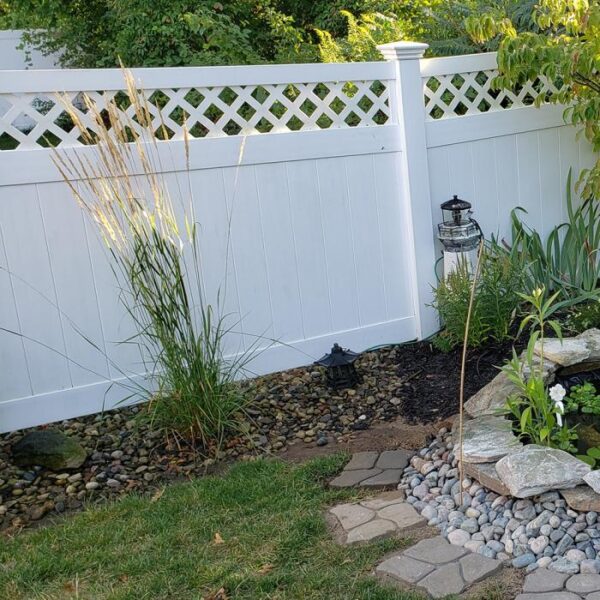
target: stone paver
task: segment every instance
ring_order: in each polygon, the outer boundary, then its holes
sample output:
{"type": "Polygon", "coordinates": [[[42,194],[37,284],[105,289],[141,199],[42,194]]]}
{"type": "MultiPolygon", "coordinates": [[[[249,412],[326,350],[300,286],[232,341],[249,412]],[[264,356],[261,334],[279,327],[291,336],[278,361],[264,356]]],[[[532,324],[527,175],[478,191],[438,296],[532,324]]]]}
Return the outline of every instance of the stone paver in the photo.
{"type": "Polygon", "coordinates": [[[425,519],[417,513],[415,509],[407,503],[401,502],[384,507],[378,511],[378,516],[391,521],[395,523],[398,529],[402,531],[408,531],[422,526],[426,524],[425,519]]]}
{"type": "Polygon", "coordinates": [[[403,473],[402,469],[387,469],[375,476],[364,480],[360,483],[361,487],[382,488],[389,488],[397,485],[403,473]]]}
{"type": "Polygon", "coordinates": [[[402,449],[382,452],[360,452],[354,454],[340,475],[330,482],[330,486],[340,488],[356,486],[370,488],[388,488],[395,489],[400,481],[403,471],[408,465],[410,459],[415,453],[402,449]]]}
{"type": "Polygon", "coordinates": [[[524,583],[523,590],[525,592],[543,592],[558,591],[563,589],[565,583],[569,576],[565,574],[547,570],[548,569],[540,568],[527,576],[524,583]]]}
{"type": "Polygon", "coordinates": [[[389,558],[381,563],[376,569],[377,574],[383,574],[401,583],[415,586],[434,598],[443,598],[450,594],[460,594],[471,585],[492,575],[502,568],[501,561],[488,558],[451,545],[443,538],[439,536],[421,541],[414,546],[389,558]]]}
{"type": "Polygon", "coordinates": [[[354,454],[348,464],[346,465],[344,470],[355,470],[370,469],[374,467],[376,462],[380,456],[378,452],[360,452],[354,454]]]}
{"type": "Polygon", "coordinates": [[[467,584],[472,584],[483,580],[499,571],[502,567],[501,561],[492,559],[485,557],[480,554],[471,553],[460,559],[459,563],[461,567],[462,576],[467,584]]]}
{"type": "Polygon", "coordinates": [[[383,494],[378,498],[352,503],[343,504],[332,507],[329,512],[337,521],[345,534],[344,543],[349,544],[368,541],[401,534],[426,525],[426,520],[410,505],[404,502],[402,494],[396,491],[383,494]]]}
{"type": "Polygon", "coordinates": [[[443,598],[450,594],[458,594],[462,592],[466,586],[464,581],[461,576],[459,564],[453,562],[437,568],[418,583],[418,587],[423,588],[434,598],[443,598]]]}
{"type": "Polygon", "coordinates": [[[382,469],[403,469],[407,467],[410,459],[414,453],[412,452],[400,449],[401,450],[385,451],[380,454],[375,466],[382,469]]]}
{"type": "Polygon", "coordinates": [[[600,575],[588,574],[577,574],[568,579],[565,586],[568,591],[579,594],[588,594],[588,593],[600,591],[600,575]]]}
{"type": "Polygon", "coordinates": [[[375,517],[375,512],[358,504],[343,504],[333,507],[330,512],[339,520],[342,527],[347,531],[368,522],[375,517]]]}
{"type": "Polygon", "coordinates": [[[337,477],[331,481],[329,485],[332,487],[341,488],[352,487],[357,485],[364,480],[372,477],[381,473],[381,469],[361,469],[359,470],[351,470],[347,471],[345,470],[337,477]]]}
{"type": "Polygon", "coordinates": [[[360,504],[365,507],[370,509],[377,510],[384,508],[390,505],[400,503],[404,498],[404,494],[402,491],[394,490],[395,491],[382,492],[375,498],[367,500],[361,501],[360,504]]]}
{"type": "Polygon", "coordinates": [[[432,564],[439,565],[451,562],[460,558],[469,552],[463,548],[450,545],[445,539],[440,536],[435,537],[422,540],[415,545],[404,551],[404,554],[413,558],[432,564]]]}
{"type": "Polygon", "coordinates": [[[523,593],[517,596],[516,600],[580,600],[584,598],[588,600],[600,600],[600,574],[580,574],[572,575],[551,571],[541,567],[527,576],[523,586],[523,593]]]}
{"type": "Polygon", "coordinates": [[[374,519],[349,531],[346,538],[346,543],[351,544],[359,542],[364,542],[373,541],[391,536],[393,534],[398,530],[394,523],[383,519],[374,519]]]}
{"type": "Polygon", "coordinates": [[[381,563],[375,571],[386,574],[398,579],[405,581],[411,584],[417,583],[436,568],[433,565],[401,555],[395,555],[381,563]]]}

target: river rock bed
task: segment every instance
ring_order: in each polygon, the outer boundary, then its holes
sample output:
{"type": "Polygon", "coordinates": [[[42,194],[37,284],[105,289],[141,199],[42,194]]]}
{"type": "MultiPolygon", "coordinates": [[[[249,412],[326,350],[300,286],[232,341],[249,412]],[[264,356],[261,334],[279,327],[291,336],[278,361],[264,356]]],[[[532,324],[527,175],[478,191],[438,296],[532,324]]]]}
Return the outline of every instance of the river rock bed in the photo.
{"type": "Polygon", "coordinates": [[[453,451],[452,433],[443,428],[432,443],[414,456],[405,471],[398,487],[405,491],[408,502],[452,543],[488,557],[510,562],[513,566],[531,571],[543,567],[562,573],[600,573],[600,527],[599,514],[595,511],[581,512],[572,510],[558,491],[549,491],[533,498],[519,499],[491,491],[473,479],[467,477],[459,481],[458,461],[453,451]]]}

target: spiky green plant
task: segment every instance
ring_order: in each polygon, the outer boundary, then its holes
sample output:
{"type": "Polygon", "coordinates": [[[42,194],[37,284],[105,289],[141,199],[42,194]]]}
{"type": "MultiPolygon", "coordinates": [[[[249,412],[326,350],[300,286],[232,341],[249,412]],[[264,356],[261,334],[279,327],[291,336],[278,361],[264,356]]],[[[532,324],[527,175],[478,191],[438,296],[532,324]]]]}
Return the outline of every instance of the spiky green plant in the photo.
{"type": "MultiPolygon", "coordinates": [[[[177,219],[167,187],[161,177],[162,168],[159,147],[151,110],[144,93],[138,90],[130,73],[125,72],[127,103],[134,109],[131,117],[122,109],[123,99],[108,101],[103,111],[90,99],[85,97],[85,117],[66,99],[62,99],[65,110],[77,128],[84,144],[90,145],[93,158],[70,151],[54,150],[55,162],[77,201],[96,226],[109,250],[113,268],[120,290],[120,297],[136,328],[135,339],[148,363],[149,384],[138,390],[147,400],[147,412],[158,427],[200,443],[206,451],[219,448],[228,433],[241,427],[248,398],[242,394],[236,381],[251,356],[247,351],[231,359],[224,356],[222,343],[229,330],[219,310],[206,302],[203,290],[197,230],[191,195],[183,218],[177,219]],[[89,118],[94,123],[92,132],[86,124],[89,118]]],[[[184,127],[185,152],[189,171],[189,139],[184,127]]]]}

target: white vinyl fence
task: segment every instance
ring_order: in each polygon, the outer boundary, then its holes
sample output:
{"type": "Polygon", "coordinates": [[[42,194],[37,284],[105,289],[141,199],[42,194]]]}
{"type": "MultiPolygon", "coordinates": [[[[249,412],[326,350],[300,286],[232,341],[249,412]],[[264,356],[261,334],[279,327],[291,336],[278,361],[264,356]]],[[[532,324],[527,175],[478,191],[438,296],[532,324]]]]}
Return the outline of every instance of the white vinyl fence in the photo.
{"type": "MultiPolygon", "coordinates": [[[[436,258],[435,225],[440,219],[439,204],[455,193],[470,201],[486,233],[506,232],[509,210],[519,204],[529,209],[530,222],[544,231],[563,218],[566,171],[588,163],[592,154],[563,123],[559,107],[530,108],[527,90],[501,97],[489,88],[495,67],[495,55],[423,60],[423,44],[399,43],[382,47],[386,62],[370,63],[159,69],[136,69],[134,76],[154,104],[161,105],[169,140],[159,143],[165,179],[173,197],[183,202],[190,187],[200,230],[204,284],[211,302],[223,293],[223,312],[232,315],[235,332],[227,339],[231,354],[257,343],[262,349],[250,366],[258,374],[313,362],[336,342],[359,351],[377,345],[426,337],[437,329],[436,313],[429,307],[436,258]],[[185,110],[192,137],[188,181],[180,112],[185,110]]],[[[45,136],[64,149],[84,155],[91,153],[63,123],[57,91],[75,101],[83,91],[101,105],[125,87],[119,70],[51,71],[0,71],[0,99],[9,106],[0,121],[0,165],[0,327],[20,335],[0,330],[0,432],[112,408],[128,394],[118,382],[144,374],[144,364],[134,345],[118,343],[132,335],[103,246],[75,203],[53,164],[51,151],[43,147],[45,136]]]]}

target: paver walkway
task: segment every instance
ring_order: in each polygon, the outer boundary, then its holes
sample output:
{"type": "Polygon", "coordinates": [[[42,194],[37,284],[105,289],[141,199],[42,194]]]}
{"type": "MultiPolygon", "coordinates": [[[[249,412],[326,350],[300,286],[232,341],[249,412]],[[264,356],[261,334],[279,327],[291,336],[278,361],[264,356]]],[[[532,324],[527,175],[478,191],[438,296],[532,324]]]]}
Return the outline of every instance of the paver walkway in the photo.
{"type": "Polygon", "coordinates": [[[523,593],[517,596],[516,600],[582,600],[600,600],[600,574],[581,574],[571,575],[556,572],[541,568],[526,576],[523,588],[523,593]]]}
{"type": "Polygon", "coordinates": [[[404,502],[403,495],[400,491],[382,493],[374,499],[366,500],[360,502],[337,505],[328,511],[338,522],[343,532],[342,543],[349,544],[371,541],[402,534],[426,525],[426,520],[418,514],[412,506],[404,502]]]}
{"type": "Polygon", "coordinates": [[[404,551],[392,556],[377,566],[376,572],[401,583],[411,585],[435,598],[443,598],[450,594],[460,594],[473,584],[483,580],[499,571],[503,567],[500,561],[470,552],[464,548],[450,545],[444,538],[439,536],[423,540],[404,551]]]}
{"type": "Polygon", "coordinates": [[[330,482],[330,486],[341,488],[357,486],[376,489],[381,488],[396,488],[401,478],[403,471],[407,466],[414,453],[410,451],[400,449],[391,451],[377,452],[362,452],[354,454],[340,475],[330,482]]]}

